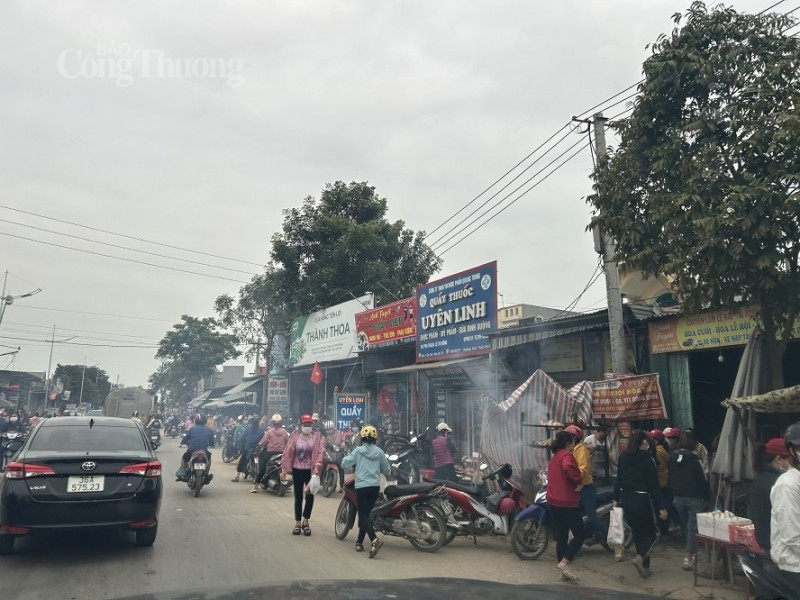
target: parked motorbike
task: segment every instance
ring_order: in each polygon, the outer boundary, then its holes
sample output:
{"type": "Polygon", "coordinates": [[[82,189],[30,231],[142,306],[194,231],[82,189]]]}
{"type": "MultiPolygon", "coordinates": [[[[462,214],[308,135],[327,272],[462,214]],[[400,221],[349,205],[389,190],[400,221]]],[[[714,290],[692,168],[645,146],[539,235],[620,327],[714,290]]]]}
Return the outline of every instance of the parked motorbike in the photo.
{"type": "Polygon", "coordinates": [[[332,443],[327,443],[325,447],[325,455],[323,460],[323,464],[320,491],[324,497],[328,497],[335,492],[339,481],[339,475],[341,468],[341,461],[345,454],[341,447],[332,443]]]}
{"type": "Polygon", "coordinates": [[[281,482],[281,466],[282,454],[277,454],[268,459],[264,477],[261,482],[261,488],[276,494],[282,498],[292,486],[292,478],[289,474],[286,479],[281,482]]]}
{"type": "Polygon", "coordinates": [[[474,538],[478,536],[505,536],[509,534],[514,522],[512,518],[526,507],[523,491],[510,481],[512,466],[506,463],[493,472],[487,473],[488,465],[482,464],[470,484],[433,480],[427,481],[443,483],[446,487],[448,496],[446,510],[448,533],[445,543],[449,543],[458,535],[469,536],[474,538]]]}
{"type": "Polygon", "coordinates": [[[187,464],[187,471],[184,476],[183,480],[187,483],[188,487],[193,491],[195,497],[198,497],[203,486],[209,484],[213,478],[213,474],[210,473],[210,458],[204,450],[198,450],[192,454],[187,464]]]}
{"type": "MultiPolygon", "coordinates": [[[[511,545],[516,555],[522,560],[534,560],[540,557],[546,548],[552,534],[547,531],[550,520],[550,516],[547,507],[547,471],[539,472],[540,487],[533,504],[516,515],[511,532],[511,545]]],[[[612,506],[613,487],[600,487],[597,494],[597,515],[601,522],[607,527],[612,506]]],[[[624,524],[624,548],[629,548],[633,541],[632,531],[626,522],[624,524]]],[[[588,526],[588,518],[585,514],[583,518],[584,526],[588,526]]],[[[611,547],[604,545],[607,550],[614,551],[611,547]]]]}
{"type": "Polygon", "coordinates": [[[797,591],[792,582],[787,580],[785,576],[772,561],[751,553],[741,554],[739,558],[743,572],[752,585],[759,600],[776,600],[796,597],[797,591]]]}
{"type": "MultiPolygon", "coordinates": [[[[444,544],[447,528],[445,518],[439,508],[446,497],[445,487],[434,482],[410,485],[388,485],[383,492],[383,499],[379,499],[370,514],[370,518],[376,531],[388,535],[406,538],[416,550],[426,552],[435,552],[444,544]]],[[[355,523],[357,514],[357,500],[354,485],[354,478],[350,478],[345,482],[344,496],[337,510],[335,521],[335,534],[337,539],[344,540],[355,523]]]]}
{"type": "Polygon", "coordinates": [[[397,457],[397,464],[396,471],[397,479],[400,484],[413,484],[423,481],[419,469],[426,469],[431,467],[430,445],[426,436],[422,434],[416,436],[410,431],[410,438],[392,434],[387,434],[384,439],[379,436],[379,445],[386,453],[397,457]]]}
{"type": "Polygon", "coordinates": [[[27,438],[27,434],[23,432],[10,431],[0,434],[0,469],[4,468],[5,466],[22,446],[27,438]]]}

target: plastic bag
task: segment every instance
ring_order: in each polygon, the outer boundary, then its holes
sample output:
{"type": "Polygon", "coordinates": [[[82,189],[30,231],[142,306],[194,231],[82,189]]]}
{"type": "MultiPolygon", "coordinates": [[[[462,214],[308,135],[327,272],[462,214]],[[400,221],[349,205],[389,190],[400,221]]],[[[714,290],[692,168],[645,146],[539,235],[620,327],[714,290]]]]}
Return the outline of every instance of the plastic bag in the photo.
{"type": "Polygon", "coordinates": [[[619,507],[615,507],[611,509],[609,517],[609,526],[607,538],[607,543],[611,546],[622,545],[624,541],[623,509],[619,507]]]}
{"type": "Polygon", "coordinates": [[[304,488],[305,494],[315,495],[319,490],[321,485],[320,481],[320,477],[314,473],[311,478],[308,484],[304,488]]]}

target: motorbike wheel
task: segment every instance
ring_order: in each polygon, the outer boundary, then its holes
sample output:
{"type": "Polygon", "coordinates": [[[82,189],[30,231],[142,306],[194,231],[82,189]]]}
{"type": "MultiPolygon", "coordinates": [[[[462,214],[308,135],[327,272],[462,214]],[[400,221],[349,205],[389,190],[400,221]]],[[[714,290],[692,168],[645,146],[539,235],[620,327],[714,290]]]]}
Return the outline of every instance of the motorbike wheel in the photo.
{"type": "Polygon", "coordinates": [[[232,463],[235,458],[234,454],[226,445],[222,451],[222,459],[224,463],[232,463]]]}
{"type": "Polygon", "coordinates": [[[419,551],[432,553],[437,551],[444,543],[447,533],[447,528],[445,520],[440,511],[432,505],[421,503],[419,504],[414,504],[405,511],[405,516],[410,520],[414,520],[422,527],[426,527],[430,529],[430,536],[425,539],[408,537],[408,539],[412,546],[419,551]]]}
{"type": "Polygon", "coordinates": [[[333,469],[328,469],[325,474],[325,476],[321,486],[321,492],[324,497],[329,497],[336,489],[338,478],[337,472],[333,469]]]}
{"type": "Polygon", "coordinates": [[[510,533],[512,549],[519,558],[523,560],[534,560],[539,558],[543,553],[547,547],[549,539],[547,532],[538,519],[524,519],[514,523],[510,533]]]}
{"type": "Polygon", "coordinates": [[[339,540],[344,540],[355,522],[356,511],[354,506],[344,497],[341,501],[336,513],[335,520],[335,537],[339,540]]]}
{"type": "Polygon", "coordinates": [[[193,489],[194,497],[199,497],[200,491],[202,487],[203,483],[203,477],[196,474],[194,474],[193,484],[192,489],[193,489]]]}

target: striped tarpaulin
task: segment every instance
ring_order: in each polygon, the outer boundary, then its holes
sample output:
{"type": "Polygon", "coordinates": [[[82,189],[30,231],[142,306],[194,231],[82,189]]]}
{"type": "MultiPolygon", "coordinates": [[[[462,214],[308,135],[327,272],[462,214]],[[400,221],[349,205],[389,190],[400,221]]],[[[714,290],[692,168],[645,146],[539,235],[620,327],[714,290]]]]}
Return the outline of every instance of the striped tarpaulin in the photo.
{"type": "Polygon", "coordinates": [[[530,427],[524,425],[539,425],[549,421],[555,421],[565,424],[576,422],[594,424],[591,410],[592,382],[584,381],[567,390],[541,370],[537,370],[533,375],[510,395],[505,401],[488,407],[483,417],[482,451],[492,467],[505,463],[512,464],[514,481],[522,486],[530,500],[536,492],[536,478],[539,471],[546,469],[549,455],[545,449],[536,445],[538,441],[552,437],[554,430],[541,427],[530,427]]]}

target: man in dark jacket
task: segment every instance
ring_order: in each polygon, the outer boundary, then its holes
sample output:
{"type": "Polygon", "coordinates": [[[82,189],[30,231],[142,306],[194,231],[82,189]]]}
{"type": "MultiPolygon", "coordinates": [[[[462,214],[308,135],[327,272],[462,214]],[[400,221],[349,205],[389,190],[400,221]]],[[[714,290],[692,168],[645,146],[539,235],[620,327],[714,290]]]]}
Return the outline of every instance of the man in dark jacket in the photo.
{"type": "Polygon", "coordinates": [[[710,491],[701,460],[695,452],[697,444],[693,431],[685,430],[678,442],[678,450],[671,454],[668,464],[669,475],[668,479],[669,487],[674,497],[674,504],[677,510],[686,538],[686,555],[682,564],[683,570],[691,570],[694,566],[696,550],[697,515],[710,498],[710,491]]]}
{"type": "MultiPolygon", "coordinates": [[[[241,454],[237,469],[237,473],[235,477],[232,481],[237,482],[240,480],[240,475],[246,473],[246,465],[251,453],[256,451],[258,444],[265,434],[264,430],[259,424],[260,420],[258,416],[253,416],[250,420],[248,426],[244,431],[239,442],[239,446],[241,454]]],[[[253,477],[257,476],[254,472],[253,477]]]]}
{"type": "Polygon", "coordinates": [[[770,557],[770,539],[771,531],[770,524],[772,504],[770,498],[770,493],[779,476],[792,465],[789,461],[791,455],[787,449],[783,438],[778,437],[771,439],[757,449],[754,465],[756,474],[750,490],[750,496],[748,506],[748,517],[753,523],[757,542],[763,549],[766,557],[770,557]]]}
{"type": "MultiPolygon", "coordinates": [[[[199,450],[204,450],[208,458],[209,470],[210,470],[211,455],[208,447],[214,445],[214,433],[206,424],[205,418],[197,416],[194,423],[194,426],[182,437],[181,444],[187,446],[186,452],[182,455],[181,464],[181,476],[177,480],[182,480],[186,475],[186,466],[193,453],[199,450]]],[[[209,482],[212,476],[209,475],[209,482]]]]}

